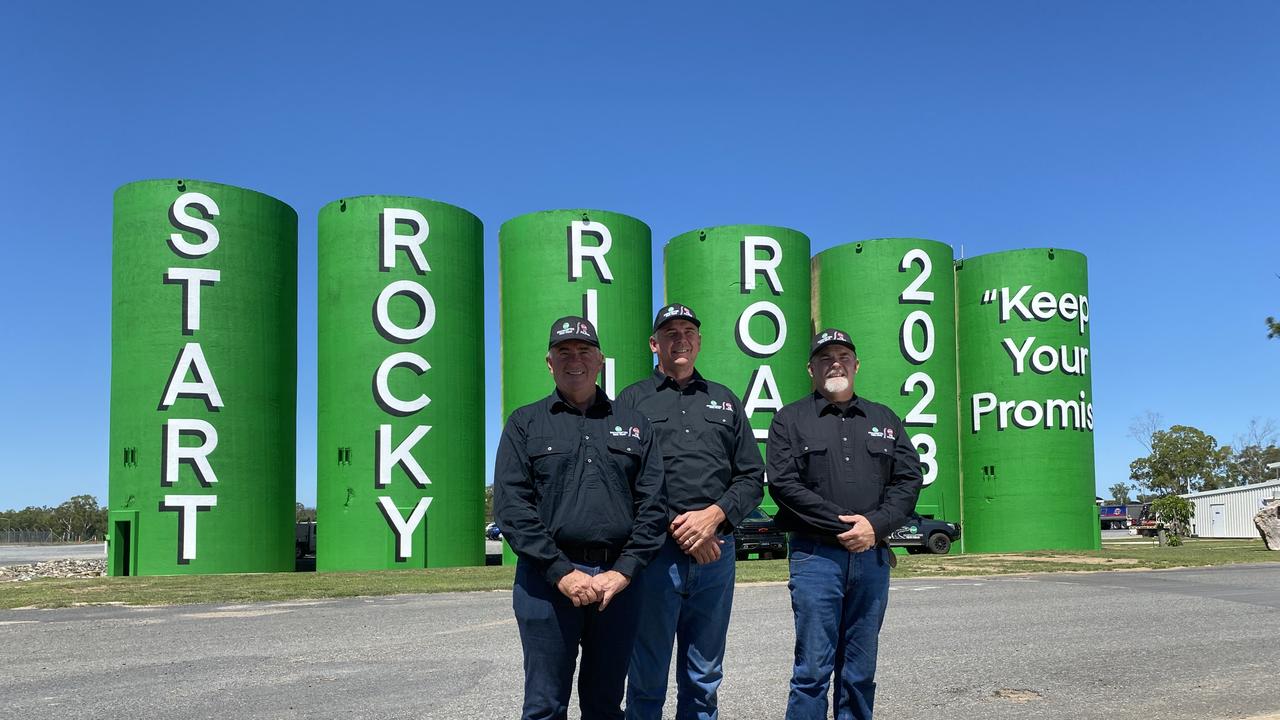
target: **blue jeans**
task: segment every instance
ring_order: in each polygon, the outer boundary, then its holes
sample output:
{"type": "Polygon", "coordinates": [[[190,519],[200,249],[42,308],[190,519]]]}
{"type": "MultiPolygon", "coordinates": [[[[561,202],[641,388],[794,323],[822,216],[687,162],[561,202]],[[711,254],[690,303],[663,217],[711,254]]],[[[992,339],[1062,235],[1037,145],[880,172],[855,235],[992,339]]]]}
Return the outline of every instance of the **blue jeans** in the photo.
{"type": "Polygon", "coordinates": [[[885,547],[854,553],[794,535],[791,540],[790,577],[789,585],[795,619],[795,661],[786,714],[787,720],[824,720],[827,716],[827,694],[833,673],[836,679],[832,701],[836,720],[871,720],[875,693],[875,674],[879,634],[887,605],[889,581],[888,551],[885,547]]]}
{"type": "Polygon", "coordinates": [[[630,720],[660,720],[666,695],[668,674],[674,641],[676,645],[677,720],[714,720],[718,716],[717,691],[722,679],[722,666],[733,595],[735,576],[735,546],[733,534],[722,536],[721,557],[716,561],[701,566],[681,550],[673,538],[668,537],[659,555],[644,571],[644,588],[641,602],[644,619],[635,644],[628,679],[626,717],[630,720]]]}
{"type": "MultiPolygon", "coordinates": [[[[527,561],[520,559],[517,564],[513,592],[513,606],[523,650],[525,683],[522,719],[527,720],[560,720],[566,718],[579,646],[583,648],[578,683],[579,705],[583,720],[621,719],[624,686],[638,619],[641,577],[634,578],[629,586],[613,598],[605,611],[601,612],[598,604],[578,608],[527,561]]],[[[610,568],[575,565],[577,569],[594,576],[610,568]]]]}

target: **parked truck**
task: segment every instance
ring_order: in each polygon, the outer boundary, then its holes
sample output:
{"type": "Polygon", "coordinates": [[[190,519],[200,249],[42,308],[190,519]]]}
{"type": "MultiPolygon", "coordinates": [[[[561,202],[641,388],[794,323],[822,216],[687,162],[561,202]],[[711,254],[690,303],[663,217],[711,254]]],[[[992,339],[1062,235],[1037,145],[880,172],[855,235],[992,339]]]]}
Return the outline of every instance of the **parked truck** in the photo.
{"type": "Polygon", "coordinates": [[[1165,528],[1165,524],[1151,508],[1151,503],[1143,503],[1138,516],[1132,523],[1130,530],[1131,533],[1143,536],[1152,537],[1158,536],[1165,528]]]}
{"type": "Polygon", "coordinates": [[[1132,523],[1132,519],[1130,518],[1127,505],[1102,505],[1099,510],[1101,525],[1101,529],[1128,529],[1132,523]]]}
{"type": "Polygon", "coordinates": [[[295,526],[295,548],[296,558],[300,559],[306,556],[314,556],[316,551],[316,524],[313,520],[308,522],[297,522],[295,526]]]}

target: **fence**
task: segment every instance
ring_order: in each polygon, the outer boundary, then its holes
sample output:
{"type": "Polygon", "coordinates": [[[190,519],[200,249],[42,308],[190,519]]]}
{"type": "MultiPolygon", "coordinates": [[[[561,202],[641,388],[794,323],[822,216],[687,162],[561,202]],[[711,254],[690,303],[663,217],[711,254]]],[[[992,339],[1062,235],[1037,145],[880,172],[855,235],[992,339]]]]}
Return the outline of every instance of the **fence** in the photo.
{"type": "Polygon", "coordinates": [[[51,531],[9,530],[0,530],[0,544],[43,544],[68,541],[59,535],[51,531]]]}

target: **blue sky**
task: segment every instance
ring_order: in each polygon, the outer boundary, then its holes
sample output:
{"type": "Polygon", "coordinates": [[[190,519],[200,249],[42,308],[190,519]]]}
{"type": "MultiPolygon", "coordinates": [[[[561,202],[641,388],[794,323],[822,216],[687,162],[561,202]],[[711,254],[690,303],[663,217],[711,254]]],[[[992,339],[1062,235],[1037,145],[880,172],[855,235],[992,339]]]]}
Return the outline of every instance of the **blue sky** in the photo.
{"type": "MultiPolygon", "coordinates": [[[[371,3],[245,4],[43,3],[10,10],[0,28],[0,205],[5,259],[0,272],[0,509],[57,502],[84,491],[106,498],[112,192],[127,181],[165,177],[203,178],[260,190],[288,202],[299,212],[299,500],[315,498],[315,218],[320,206],[342,196],[376,193],[419,195],[466,207],[485,221],[490,358],[497,358],[496,237],[500,222],[527,211],[588,206],[632,214],[652,226],[656,269],[664,240],[693,227],[732,223],[775,223],[805,231],[815,250],[872,237],[911,236],[942,240],[968,256],[1023,247],[1071,247],[1089,256],[1098,486],[1124,480],[1141,447],[1125,435],[1131,418],[1149,410],[1231,441],[1253,417],[1280,418],[1280,340],[1266,340],[1263,317],[1280,314],[1280,91],[1280,5],[1271,2],[873,3],[653,3],[637,14],[597,3],[495,3],[450,9],[371,3]]],[[[499,414],[497,382],[488,397],[490,457],[499,414]]]]}

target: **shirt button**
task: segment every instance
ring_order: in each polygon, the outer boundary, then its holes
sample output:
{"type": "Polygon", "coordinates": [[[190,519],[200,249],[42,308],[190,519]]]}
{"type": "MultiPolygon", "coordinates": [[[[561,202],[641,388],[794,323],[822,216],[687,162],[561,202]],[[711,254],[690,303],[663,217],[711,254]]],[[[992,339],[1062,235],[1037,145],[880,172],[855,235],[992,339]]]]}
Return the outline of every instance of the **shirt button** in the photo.
{"type": "Polygon", "coordinates": [[[846,437],[842,437],[842,440],[846,442],[848,441],[848,438],[846,437]]]}
{"type": "Polygon", "coordinates": [[[846,462],[850,461],[850,459],[847,455],[844,459],[846,462]]]}
{"type": "Polygon", "coordinates": [[[684,431],[689,434],[690,430],[689,428],[685,428],[684,431]]]}
{"type": "Polygon", "coordinates": [[[681,413],[683,414],[687,414],[687,412],[686,410],[682,410],[681,413]]]}
{"type": "Polygon", "coordinates": [[[593,460],[590,458],[586,459],[587,463],[592,463],[593,460]]]}
{"type": "Polygon", "coordinates": [[[550,446],[549,446],[545,449],[548,451],[552,451],[553,448],[550,446]]]}
{"type": "Polygon", "coordinates": [[[584,435],[584,439],[589,440],[590,440],[590,436],[588,435],[584,435]]]}

